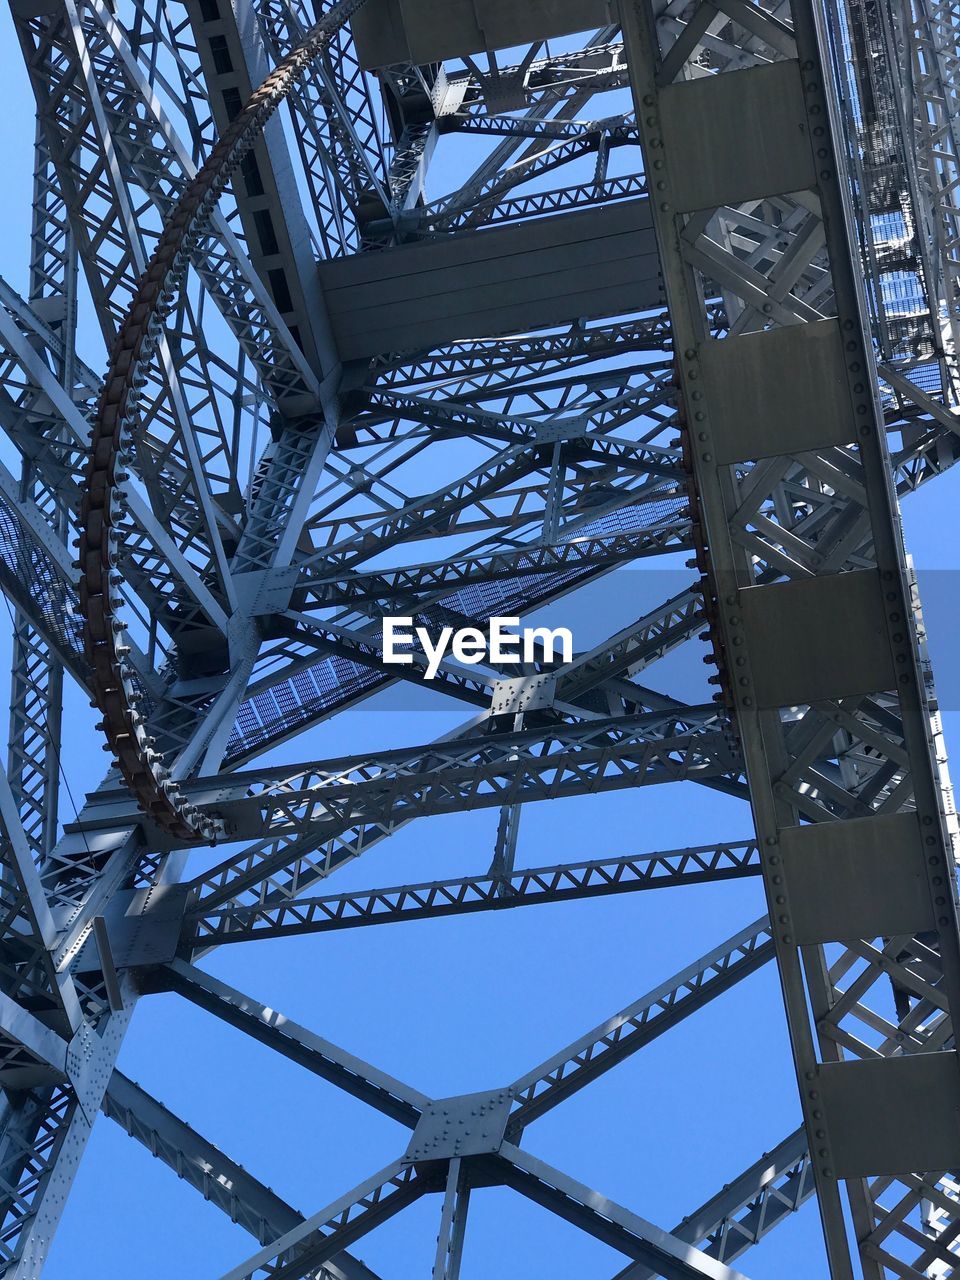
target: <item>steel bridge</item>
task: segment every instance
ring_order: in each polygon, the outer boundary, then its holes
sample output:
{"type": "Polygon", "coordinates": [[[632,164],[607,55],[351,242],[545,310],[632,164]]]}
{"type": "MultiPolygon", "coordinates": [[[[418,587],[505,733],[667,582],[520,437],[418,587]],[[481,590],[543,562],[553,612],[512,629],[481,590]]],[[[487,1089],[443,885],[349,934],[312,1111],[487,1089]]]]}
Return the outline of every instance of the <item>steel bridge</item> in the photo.
{"type": "Polygon", "coordinates": [[[954,806],[914,572],[902,545],[898,510],[960,458],[960,4],[937,0],[297,0],[9,0],[37,119],[28,295],[0,281],[0,579],[14,625],[9,749],[0,778],[0,1175],[2,1280],[38,1278],[100,1111],[250,1235],[249,1254],[224,1280],[378,1280],[360,1257],[364,1236],[424,1196],[435,1206],[434,1280],[470,1280],[470,1192],[497,1185],[524,1196],[623,1255],[619,1279],[737,1280],[752,1248],[801,1208],[821,1222],[826,1253],[803,1273],[870,1280],[954,1276],[960,1247],[960,1071],[952,1025],[960,1009],[954,806]],[[202,959],[221,945],[748,878],[762,881],[768,912],[571,1044],[492,1092],[435,1099],[209,974],[202,959]],[[801,1122],[667,1230],[530,1153],[525,1128],[772,961],[778,974],[795,1075],[779,1082],[801,1122]],[[169,992],[407,1128],[393,1162],[305,1216],[116,1067],[135,1005],[169,992]],[[383,617],[408,615],[428,633],[531,615],[589,585],[620,591],[626,567],[686,562],[682,588],[570,661],[476,666],[446,658],[430,685],[420,647],[402,668],[384,661],[383,617]],[[709,844],[662,851],[604,848],[602,806],[587,859],[563,864],[523,834],[524,805],[678,781],[722,792],[743,818],[709,844]],[[331,876],[410,822],[493,808],[497,839],[472,876],[340,890],[331,876]],[[438,740],[315,760],[309,732],[410,683],[460,715],[438,740]],[[107,772],[74,813],[65,809],[63,763],[79,747],[62,705],[74,682],[97,709],[107,772]],[[709,692],[695,704],[647,686],[655,664],[688,644],[712,667],[709,692]]]}

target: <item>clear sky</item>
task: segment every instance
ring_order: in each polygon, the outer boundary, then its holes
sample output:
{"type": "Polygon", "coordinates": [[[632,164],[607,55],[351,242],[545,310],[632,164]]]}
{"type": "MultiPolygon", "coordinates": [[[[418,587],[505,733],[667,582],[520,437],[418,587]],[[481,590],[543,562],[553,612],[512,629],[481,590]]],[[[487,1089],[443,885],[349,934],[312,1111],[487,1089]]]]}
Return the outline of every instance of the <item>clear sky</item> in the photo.
{"type": "MultiPolygon", "coordinates": [[[[504,1085],[742,928],[765,910],[758,881],[740,882],[223,948],[203,962],[213,973],[429,1094],[441,1096],[504,1085]]],[[[775,971],[770,965],[529,1128],[524,1143],[531,1151],[667,1229],[785,1136],[799,1121],[775,971]]],[[[120,1057],[120,1067],[303,1212],[310,1214],[403,1152],[408,1132],[171,995],[143,999],[120,1057]]],[[[212,1280],[254,1250],[255,1243],[111,1122],[100,1117],[45,1272],[46,1280],[212,1280]]],[[[646,852],[751,836],[749,813],[741,803],[689,783],[525,807],[518,865],[646,852]]],[[[471,1205],[463,1280],[603,1279],[618,1272],[625,1259],[509,1191],[476,1192],[471,1205]]],[[[947,571],[923,576],[931,646],[950,737],[957,738],[960,701],[951,671],[957,622],[956,519],[960,471],[954,470],[910,500],[903,511],[908,542],[920,569],[947,571]]],[[[481,872],[490,861],[498,814],[488,811],[416,822],[331,880],[330,892],[481,872]]],[[[26,289],[33,106],[5,8],[0,23],[4,109],[0,114],[0,167],[5,185],[0,214],[0,273],[19,290],[26,289]]],[[[427,693],[412,696],[402,713],[389,704],[356,712],[285,750],[289,759],[427,741],[463,717],[427,693]]],[[[441,1205],[430,1196],[354,1247],[385,1279],[429,1276],[441,1205]]],[[[815,1206],[811,1203],[737,1264],[755,1280],[826,1279],[815,1206]]],[[[629,621],[676,588],[660,570],[620,573],[616,592],[595,584],[583,606],[584,629],[629,621]]],[[[85,700],[71,690],[62,759],[77,800],[99,780],[103,759],[85,700]]],[[[694,698],[703,674],[695,644],[651,674],[648,684],[694,698]]],[[[104,364],[95,333],[86,333],[84,350],[96,368],[104,364]]]]}

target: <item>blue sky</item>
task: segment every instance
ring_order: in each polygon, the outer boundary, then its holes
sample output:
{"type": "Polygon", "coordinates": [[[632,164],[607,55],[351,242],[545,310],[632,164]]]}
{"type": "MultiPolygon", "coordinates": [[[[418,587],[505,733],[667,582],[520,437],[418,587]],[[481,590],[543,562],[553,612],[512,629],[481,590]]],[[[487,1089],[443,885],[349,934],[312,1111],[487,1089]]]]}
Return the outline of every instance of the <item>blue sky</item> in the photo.
{"type": "MultiPolygon", "coordinates": [[[[426,1092],[440,1096],[502,1086],[755,919],[764,911],[760,885],[753,880],[562,905],[224,948],[203,962],[213,973],[426,1092]]],[[[666,1228],[672,1225],[795,1127],[799,1117],[774,969],[769,966],[535,1124],[524,1139],[531,1151],[666,1228]]],[[[170,995],[142,1001],[120,1059],[121,1068],[305,1213],[311,1213],[403,1151],[407,1131],[170,995]]],[[[255,1243],[110,1122],[100,1118],[45,1272],[49,1280],[212,1279],[253,1251],[255,1243]]],[[[689,783],[526,807],[518,863],[532,865],[750,837],[749,813],[741,803],[689,783]]],[[[471,1206],[463,1279],[536,1280],[613,1276],[626,1260],[511,1192],[495,1189],[476,1193],[471,1206]]],[[[371,852],[331,881],[331,891],[484,871],[492,853],[497,814],[489,811],[417,822],[371,852]]],[[[33,110],[18,50],[4,10],[0,38],[5,107],[0,116],[0,163],[5,189],[0,221],[0,272],[17,289],[26,289],[33,110]]],[[[371,707],[317,732],[310,754],[426,741],[460,718],[425,693],[412,695],[403,712],[371,707]]],[[[440,1205],[430,1196],[354,1248],[385,1278],[430,1275],[440,1205]]],[[[921,570],[956,570],[955,519],[960,475],[955,470],[905,505],[907,544],[921,570]]],[[[805,1280],[825,1280],[816,1209],[811,1203],[739,1263],[754,1280],[773,1280],[801,1267],[805,1280]]],[[[597,584],[578,618],[625,623],[676,588],[660,570],[617,575],[624,591],[597,584]]],[[[957,607],[953,573],[937,573],[924,579],[931,648],[945,703],[960,708],[955,682],[945,678],[953,658],[957,607]]],[[[98,781],[102,758],[85,700],[71,690],[63,762],[77,800],[98,781]]],[[[651,677],[650,684],[685,695],[702,677],[696,645],[651,677]]],[[[84,349],[97,368],[105,361],[90,333],[84,349]]],[[[957,714],[946,714],[947,738],[958,734],[957,714]]]]}

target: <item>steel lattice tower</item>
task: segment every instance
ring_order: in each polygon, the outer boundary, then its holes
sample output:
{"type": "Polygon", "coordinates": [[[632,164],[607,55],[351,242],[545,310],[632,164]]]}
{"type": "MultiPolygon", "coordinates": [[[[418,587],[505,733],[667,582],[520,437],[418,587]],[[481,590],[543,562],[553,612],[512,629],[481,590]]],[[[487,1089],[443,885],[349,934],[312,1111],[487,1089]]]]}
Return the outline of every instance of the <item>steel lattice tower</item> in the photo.
{"type": "Polygon", "coordinates": [[[0,581],[14,618],[10,743],[0,786],[2,840],[0,1278],[39,1277],[97,1112],[106,1114],[250,1233],[252,1255],[228,1280],[377,1280],[351,1250],[366,1234],[425,1194],[437,1202],[434,1280],[459,1278],[471,1189],[499,1185],[526,1196],[622,1253],[627,1276],[735,1280],[739,1258],[808,1200],[817,1200],[833,1280],[953,1276],[960,1247],[960,1072],[952,1029],[960,998],[952,800],[914,573],[902,547],[897,507],[960,458],[960,4],[922,0],[321,0],[10,0],[38,116],[29,297],[0,282],[0,422],[20,470],[0,464],[0,581]],[[205,973],[201,957],[224,944],[739,878],[762,878],[769,913],[519,1079],[488,1093],[435,1100],[205,973]],[[528,1153],[524,1127],[771,961],[778,969],[803,1124],[667,1232],[528,1153]],[[171,991],[409,1128],[409,1144],[390,1165],[307,1219],[114,1067],[135,1004],[171,991]],[[384,662],[383,617],[407,615],[430,634],[533,612],[633,561],[688,555],[687,586],[572,661],[474,666],[446,659],[431,686],[465,721],[440,740],[361,756],[305,760],[299,736],[403,681],[427,682],[423,648],[402,668],[384,662]],[[748,839],[554,865],[523,842],[524,804],[684,780],[740,800],[748,839]],[[492,864],[470,877],[341,893],[327,878],[407,823],[483,807],[500,814],[492,864]],[[64,682],[78,682],[99,710],[110,769],[75,817],[58,812],[64,682]],[[643,672],[687,642],[708,655],[714,697],[695,706],[647,688],[643,672]],[[473,157],[451,191],[431,177],[453,147],[473,157]],[[101,342],[106,376],[80,357],[101,342]]]}

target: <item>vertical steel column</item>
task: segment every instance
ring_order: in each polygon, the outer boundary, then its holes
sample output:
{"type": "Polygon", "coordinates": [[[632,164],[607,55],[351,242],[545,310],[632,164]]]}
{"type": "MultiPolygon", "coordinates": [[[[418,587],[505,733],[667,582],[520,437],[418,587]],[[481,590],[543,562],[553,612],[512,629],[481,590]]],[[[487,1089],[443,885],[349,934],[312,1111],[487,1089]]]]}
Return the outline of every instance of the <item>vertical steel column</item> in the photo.
{"type": "MultiPolygon", "coordinates": [[[[8,776],[33,857],[40,860],[54,845],[57,833],[63,669],[39,633],[20,610],[15,611],[11,678],[8,776]]],[[[75,242],[56,174],[42,130],[38,127],[36,140],[29,297],[32,305],[60,337],[59,349],[49,352],[58,380],[69,390],[74,384],[77,310],[77,258],[75,242]]],[[[59,538],[67,539],[67,513],[60,496],[39,480],[33,462],[24,460],[21,472],[21,497],[33,500],[43,509],[59,538]]]]}
{"type": "MultiPolygon", "coordinates": [[[[854,1274],[838,1179],[848,1179],[854,1234],[863,1243],[876,1224],[867,1178],[946,1168],[960,1159],[960,1136],[952,1119],[960,1100],[960,1071],[943,1023],[928,1044],[919,1036],[888,1037],[879,1050],[846,1031],[831,961],[837,943],[888,954],[886,940],[922,936],[927,950],[939,949],[937,993],[952,1014],[960,1003],[960,942],[951,872],[952,856],[943,814],[865,308],[859,288],[821,11],[811,0],[794,0],[795,57],[746,70],[685,78],[683,41],[662,48],[651,0],[621,0],[621,11],[674,335],[688,458],[698,501],[700,556],[709,580],[721,669],[743,745],[793,1052],[832,1275],[838,1280],[854,1274]],[[821,220],[835,290],[835,318],[811,311],[804,322],[785,320],[774,295],[762,306],[759,330],[719,341],[708,334],[696,244],[718,209],[751,203],[794,203],[821,220]],[[792,513],[755,513],[746,501],[778,467],[834,496],[836,517],[812,535],[786,529],[792,513]],[[889,754],[886,771],[867,782],[862,763],[836,762],[840,729],[889,754]],[[796,780],[814,759],[823,760],[817,785],[796,780]],[[797,719],[814,727],[798,742],[797,719]],[[844,767],[856,783],[841,788],[844,767]]],[[[884,1275],[875,1250],[861,1250],[862,1270],[871,1279],[884,1275]]]]}

